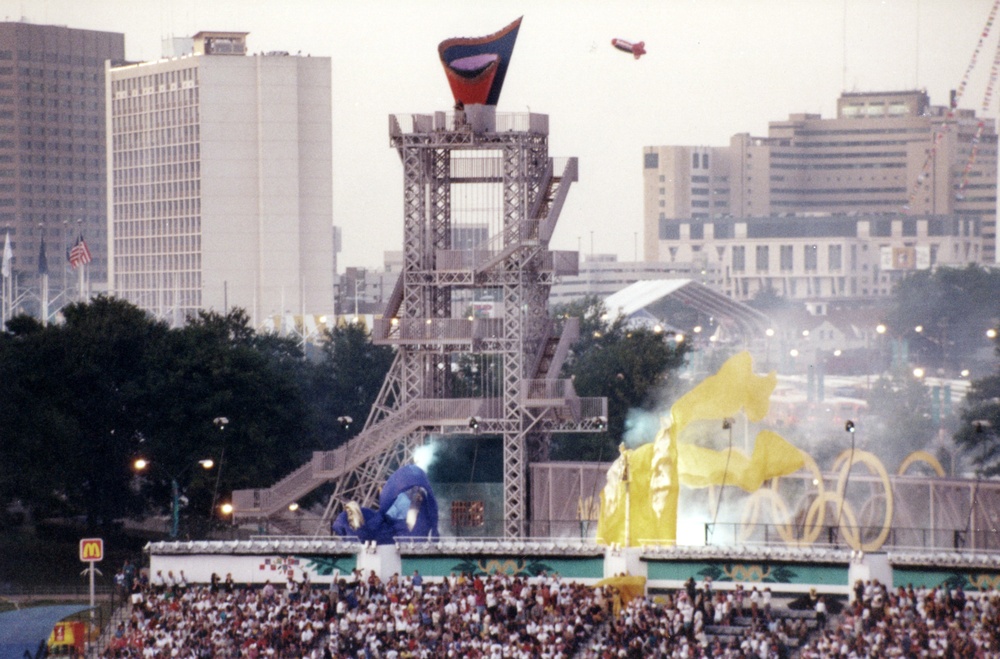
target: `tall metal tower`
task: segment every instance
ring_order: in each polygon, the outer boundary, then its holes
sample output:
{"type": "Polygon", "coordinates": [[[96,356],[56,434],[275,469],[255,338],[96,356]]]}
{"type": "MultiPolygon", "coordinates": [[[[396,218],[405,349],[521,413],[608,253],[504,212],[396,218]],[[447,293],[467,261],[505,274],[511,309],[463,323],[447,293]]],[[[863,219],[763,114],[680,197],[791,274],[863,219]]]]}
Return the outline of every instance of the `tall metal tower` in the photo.
{"type": "Polygon", "coordinates": [[[370,506],[387,477],[431,437],[446,442],[449,435],[501,436],[504,445],[504,537],[524,537],[528,531],[527,463],[547,456],[549,436],[557,432],[600,432],[606,425],[606,398],[578,398],[570,381],[557,376],[580,326],[567,320],[560,332],[548,314],[548,294],[555,275],[577,272],[577,252],[553,252],[548,245],[571,183],[577,179],[577,159],[552,160],[548,155],[548,116],[534,113],[498,114],[493,106],[475,105],[454,112],[390,116],[390,144],[398,151],[403,167],[404,200],[403,269],[384,314],[373,326],[374,342],[396,346],[397,355],[362,433],[336,450],[316,453],[311,461],[269,489],[234,492],[235,515],[243,518],[279,515],[289,503],[327,481],[335,484],[331,504],[353,500],[370,506]]]}

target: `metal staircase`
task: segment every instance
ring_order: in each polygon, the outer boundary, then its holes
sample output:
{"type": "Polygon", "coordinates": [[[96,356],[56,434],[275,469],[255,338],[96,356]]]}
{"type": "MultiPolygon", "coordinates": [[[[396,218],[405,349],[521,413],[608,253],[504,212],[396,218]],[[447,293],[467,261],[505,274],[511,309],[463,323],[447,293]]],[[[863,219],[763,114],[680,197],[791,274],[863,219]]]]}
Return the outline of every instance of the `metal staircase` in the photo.
{"type": "Polygon", "coordinates": [[[579,266],[577,252],[551,252],[547,247],[572,182],[577,180],[576,158],[556,163],[547,156],[548,117],[536,114],[497,115],[491,106],[473,106],[464,112],[474,120],[465,124],[443,114],[390,116],[390,141],[399,153],[404,168],[404,266],[382,317],[373,323],[373,342],[395,346],[398,353],[361,433],[335,450],[315,452],[311,460],[269,488],[236,491],[233,495],[234,515],[243,520],[287,515],[288,505],[328,482],[334,486],[325,518],[336,512],[332,508],[350,500],[373,507],[382,483],[431,436],[470,435],[470,419],[475,419],[477,435],[502,437],[504,448],[504,536],[524,537],[527,527],[526,468],[530,455],[545,456],[551,433],[602,431],[606,422],[606,398],[578,398],[570,381],[557,377],[580,326],[570,318],[557,334],[548,313],[548,291],[557,274],[574,274],[579,266]],[[458,398],[451,396],[451,367],[461,355],[494,355],[500,370],[498,390],[481,398],[458,398]],[[470,215],[485,216],[488,238],[473,249],[452,249],[452,234],[470,215]],[[486,292],[498,300],[498,311],[491,317],[465,316],[466,302],[486,292]]]}

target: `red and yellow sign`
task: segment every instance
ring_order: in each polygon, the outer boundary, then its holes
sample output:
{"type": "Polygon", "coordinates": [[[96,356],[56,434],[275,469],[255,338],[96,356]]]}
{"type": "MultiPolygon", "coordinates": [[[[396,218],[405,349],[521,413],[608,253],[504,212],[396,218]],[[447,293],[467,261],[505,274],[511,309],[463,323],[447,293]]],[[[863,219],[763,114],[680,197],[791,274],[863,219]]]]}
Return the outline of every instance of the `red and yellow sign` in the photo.
{"type": "Polygon", "coordinates": [[[103,539],[99,538],[89,538],[85,539],[81,539],[79,548],[80,556],[80,560],[84,562],[100,562],[103,558],[103,539]]]}
{"type": "Polygon", "coordinates": [[[48,642],[48,647],[69,646],[74,646],[81,655],[85,651],[86,631],[86,627],[84,622],[77,621],[75,622],[60,622],[55,625],[52,632],[49,637],[48,642]]]}

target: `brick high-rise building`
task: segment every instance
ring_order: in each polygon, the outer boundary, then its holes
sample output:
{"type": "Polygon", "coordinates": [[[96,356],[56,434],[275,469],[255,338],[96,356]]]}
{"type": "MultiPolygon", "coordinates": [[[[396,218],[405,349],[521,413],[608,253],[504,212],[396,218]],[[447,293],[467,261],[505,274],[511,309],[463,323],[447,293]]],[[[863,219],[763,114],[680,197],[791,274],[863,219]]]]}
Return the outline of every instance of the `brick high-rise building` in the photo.
{"type": "MultiPolygon", "coordinates": [[[[12,269],[17,279],[17,290],[22,292],[37,286],[39,249],[44,238],[53,300],[66,287],[74,297],[77,278],[69,273],[64,252],[82,233],[94,258],[87,268],[92,290],[102,288],[107,276],[106,225],[105,61],[117,62],[124,59],[124,34],[18,22],[0,22],[0,235],[9,232],[13,251],[12,269]]],[[[14,311],[38,312],[38,297],[24,294],[14,311]]]]}

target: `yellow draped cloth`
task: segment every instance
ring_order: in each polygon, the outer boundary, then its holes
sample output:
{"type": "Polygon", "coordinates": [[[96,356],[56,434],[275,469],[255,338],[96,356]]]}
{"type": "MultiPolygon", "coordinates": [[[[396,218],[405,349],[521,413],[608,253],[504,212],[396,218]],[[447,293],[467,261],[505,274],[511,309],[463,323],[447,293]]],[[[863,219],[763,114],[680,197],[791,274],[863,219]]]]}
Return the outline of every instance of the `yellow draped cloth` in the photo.
{"type": "Polygon", "coordinates": [[[597,542],[607,545],[675,544],[680,483],[694,488],[725,484],[738,486],[749,492],[756,490],[768,479],[793,473],[805,465],[802,453],[774,431],[763,430],[758,433],[750,457],[735,448],[719,451],[678,441],[692,422],[728,419],[741,412],[752,422],[758,422],[766,416],[777,379],[773,372],[765,376],[753,374],[751,355],[744,351],[728,359],[716,374],[705,379],[675,403],[653,442],[622,453],[609,469],[606,486],[601,493],[601,507],[597,531],[597,542]]]}
{"type": "Polygon", "coordinates": [[[614,615],[618,616],[623,608],[627,606],[633,599],[639,598],[645,596],[646,577],[622,575],[603,579],[594,584],[594,588],[609,586],[613,589],[612,601],[614,615]]]}

